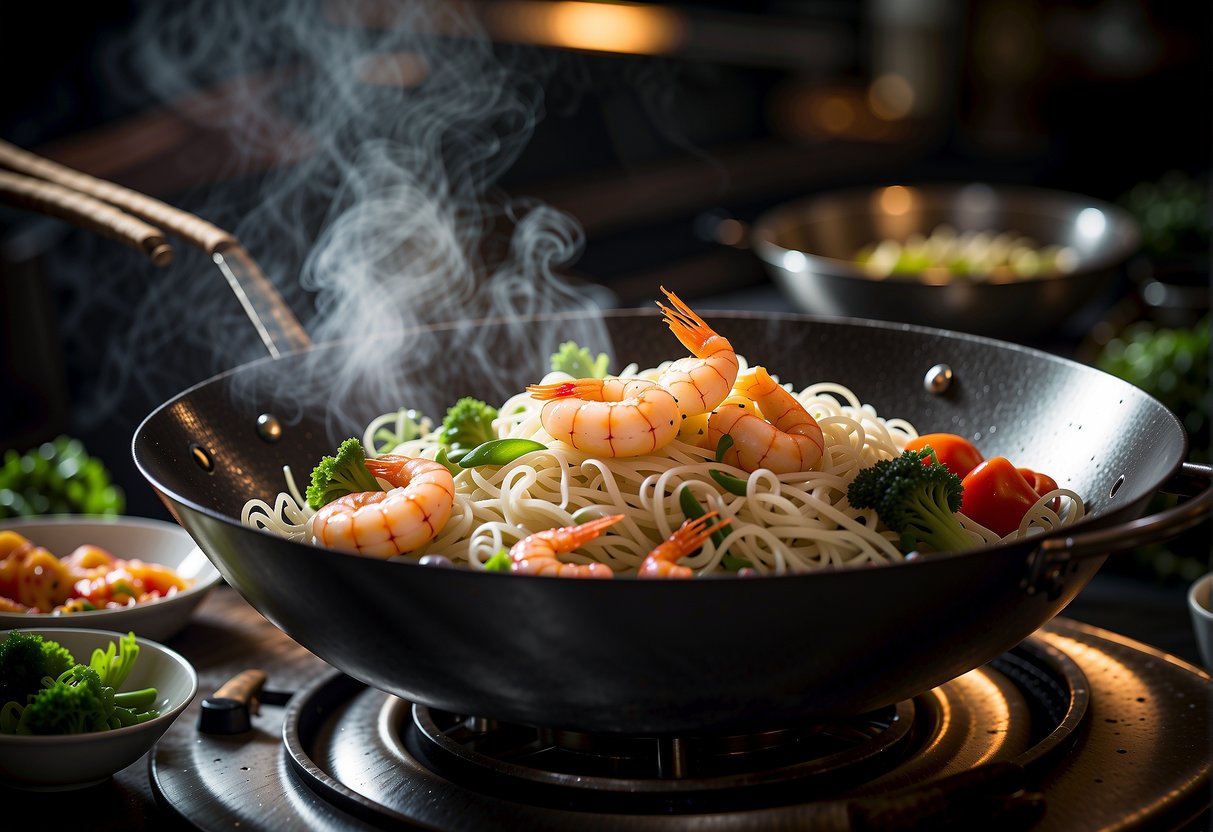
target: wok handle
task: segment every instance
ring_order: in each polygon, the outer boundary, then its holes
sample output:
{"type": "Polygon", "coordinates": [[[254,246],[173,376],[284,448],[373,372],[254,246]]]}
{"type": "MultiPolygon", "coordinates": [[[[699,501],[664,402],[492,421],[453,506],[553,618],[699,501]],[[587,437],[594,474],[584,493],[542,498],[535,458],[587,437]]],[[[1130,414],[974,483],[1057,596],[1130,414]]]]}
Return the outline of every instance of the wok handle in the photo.
{"type": "Polygon", "coordinates": [[[1028,571],[1020,587],[1030,594],[1046,591],[1053,597],[1060,592],[1062,582],[1070,566],[1075,562],[1083,559],[1132,549],[1147,544],[1170,539],[1208,519],[1213,510],[1213,465],[1185,462],[1177,473],[1161,487],[1160,491],[1191,497],[1176,506],[1114,527],[1076,534],[1045,539],[1028,557],[1028,571]]]}
{"type": "MultiPolygon", "coordinates": [[[[81,172],[0,140],[0,166],[79,195],[90,204],[104,209],[108,205],[132,215],[169,231],[210,255],[230,285],[271,356],[276,357],[285,352],[305,349],[311,345],[310,338],[283,298],[232,234],[201,218],[149,196],[81,172]]],[[[96,231],[99,218],[85,223],[79,216],[60,213],[61,218],[78,220],[76,224],[96,231]]]]}
{"type": "Polygon", "coordinates": [[[118,241],[143,254],[156,266],[166,266],[171,262],[173,252],[162,231],[148,223],[109,204],[61,185],[6,170],[0,170],[0,201],[37,213],[53,217],[118,241]]]}

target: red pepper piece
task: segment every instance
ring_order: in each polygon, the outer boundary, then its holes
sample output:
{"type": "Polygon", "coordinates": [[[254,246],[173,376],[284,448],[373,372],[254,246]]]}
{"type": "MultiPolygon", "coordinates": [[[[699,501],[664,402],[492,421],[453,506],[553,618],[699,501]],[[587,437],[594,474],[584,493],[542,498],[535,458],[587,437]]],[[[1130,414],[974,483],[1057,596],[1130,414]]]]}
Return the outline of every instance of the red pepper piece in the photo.
{"type": "Polygon", "coordinates": [[[967,439],[958,435],[947,433],[933,433],[920,436],[907,443],[905,450],[921,451],[928,446],[934,451],[939,462],[962,479],[985,459],[978,449],[967,439]]]}
{"type": "Polygon", "coordinates": [[[963,492],[960,513],[1004,537],[1017,530],[1022,519],[1030,507],[1037,502],[1039,496],[1032,486],[1006,457],[995,457],[980,463],[962,480],[963,492]]]}
{"type": "MultiPolygon", "coordinates": [[[[1058,488],[1057,482],[1049,475],[1027,468],[1019,467],[1018,471],[1032,487],[1039,497],[1058,488]]],[[[1061,501],[1060,497],[1056,497],[1049,503],[1049,507],[1055,512],[1059,510],[1061,501]]]]}

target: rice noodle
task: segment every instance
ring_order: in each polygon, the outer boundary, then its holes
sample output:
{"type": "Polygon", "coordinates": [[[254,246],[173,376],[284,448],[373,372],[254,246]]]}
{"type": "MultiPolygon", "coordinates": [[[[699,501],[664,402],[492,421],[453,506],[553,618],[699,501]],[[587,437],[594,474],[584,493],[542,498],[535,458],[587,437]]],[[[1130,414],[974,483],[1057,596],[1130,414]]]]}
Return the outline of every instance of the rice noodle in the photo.
{"type": "MultiPolygon", "coordinates": [[[[680,561],[699,575],[725,571],[724,556],[749,562],[755,572],[780,574],[903,561],[897,534],[878,525],[874,511],[852,509],[844,494],[858,470],[901,453],[906,443],[919,434],[905,419],[883,419],[848,388],[836,383],[817,383],[795,394],[821,426],[827,444],[818,470],[778,475],[763,469],[750,473],[715,461],[714,452],[677,440],[651,455],[627,458],[595,458],[551,438],[539,423],[542,404],[523,392],[502,403],[494,427],[500,437],[530,438],[546,445],[548,450],[532,452],[504,466],[467,469],[457,474],[454,507],[449,521],[425,547],[404,557],[440,554],[478,569],[498,551],[539,530],[582,523],[597,516],[623,514],[623,520],[564,559],[571,563],[603,562],[619,573],[635,572],[647,554],[683,522],[678,491],[685,486],[708,509],[730,519],[719,547],[709,539],[699,552],[680,561]],[[747,481],[744,497],[725,492],[709,476],[714,468],[747,481]]],[[[289,491],[279,494],[272,505],[260,499],[249,500],[242,513],[243,524],[297,540],[308,540],[307,519],[313,514],[285,468],[289,491]]],[[[426,421],[423,435],[386,448],[374,444],[385,435],[404,435],[405,409],[377,417],[367,426],[363,444],[371,454],[393,453],[435,459],[439,433],[426,421]]],[[[1084,512],[1080,496],[1065,488],[1040,497],[1011,538],[1039,533],[1080,520],[1084,512]],[[1063,499],[1060,513],[1048,507],[1055,496],[1063,499]]],[[[999,536],[962,515],[957,516],[977,547],[999,541],[999,536]]],[[[640,372],[633,364],[619,375],[655,378],[665,365],[640,372]]],[[[551,372],[544,382],[569,380],[568,376],[551,372]]]]}

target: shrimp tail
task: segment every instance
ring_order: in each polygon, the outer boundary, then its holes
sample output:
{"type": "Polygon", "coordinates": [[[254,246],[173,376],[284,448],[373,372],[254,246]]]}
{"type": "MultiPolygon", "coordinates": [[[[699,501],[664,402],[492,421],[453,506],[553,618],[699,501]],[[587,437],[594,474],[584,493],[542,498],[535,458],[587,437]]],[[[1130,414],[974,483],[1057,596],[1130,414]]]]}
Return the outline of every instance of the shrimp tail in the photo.
{"type": "Polygon", "coordinates": [[[710,327],[673,292],[661,287],[662,291],[670,301],[669,307],[658,300],[657,305],[664,314],[663,320],[678,339],[693,355],[702,356],[704,348],[710,339],[719,337],[710,327]]]}
{"type": "Polygon", "coordinates": [[[601,388],[601,379],[582,379],[577,381],[559,382],[554,382],[546,384],[532,384],[526,388],[528,393],[537,400],[546,401],[564,398],[585,398],[585,394],[601,388]]]}

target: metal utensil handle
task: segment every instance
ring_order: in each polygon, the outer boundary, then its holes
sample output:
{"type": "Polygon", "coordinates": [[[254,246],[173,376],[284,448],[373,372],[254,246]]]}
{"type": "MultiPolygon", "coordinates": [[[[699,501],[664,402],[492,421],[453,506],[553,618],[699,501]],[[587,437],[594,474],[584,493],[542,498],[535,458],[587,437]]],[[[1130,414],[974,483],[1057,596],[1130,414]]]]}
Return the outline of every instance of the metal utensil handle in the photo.
{"type": "Polygon", "coordinates": [[[17,173],[0,170],[0,200],[19,208],[64,220],[127,245],[148,257],[154,265],[162,267],[171,263],[173,251],[161,230],[107,203],[57,184],[17,173]]]}
{"type": "Polygon", "coordinates": [[[1046,539],[1028,556],[1028,573],[1022,583],[1026,592],[1056,591],[1069,565],[1081,559],[1129,550],[1144,545],[1170,539],[1206,520],[1213,511],[1213,465],[1185,462],[1180,470],[1159,490],[1191,497],[1178,505],[1141,518],[1108,528],[1046,539]]]}

